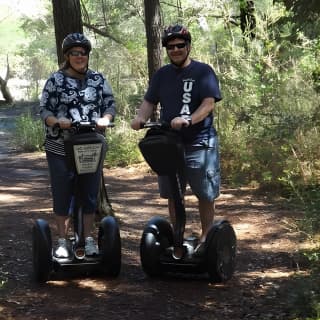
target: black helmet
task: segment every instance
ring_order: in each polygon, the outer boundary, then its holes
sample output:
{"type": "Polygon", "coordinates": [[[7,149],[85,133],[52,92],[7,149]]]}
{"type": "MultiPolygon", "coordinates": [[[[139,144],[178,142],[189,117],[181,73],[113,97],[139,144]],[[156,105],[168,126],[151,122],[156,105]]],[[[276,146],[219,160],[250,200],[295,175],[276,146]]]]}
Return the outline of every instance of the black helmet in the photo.
{"type": "Polygon", "coordinates": [[[187,28],[181,25],[177,24],[176,25],[165,28],[162,38],[162,44],[165,48],[169,40],[176,38],[180,38],[185,40],[191,43],[191,35],[187,28]]]}
{"type": "Polygon", "coordinates": [[[92,47],[90,42],[83,34],[79,33],[71,33],[66,36],[62,43],[62,50],[64,55],[70,48],[75,47],[83,47],[88,53],[90,52],[92,47]]]}

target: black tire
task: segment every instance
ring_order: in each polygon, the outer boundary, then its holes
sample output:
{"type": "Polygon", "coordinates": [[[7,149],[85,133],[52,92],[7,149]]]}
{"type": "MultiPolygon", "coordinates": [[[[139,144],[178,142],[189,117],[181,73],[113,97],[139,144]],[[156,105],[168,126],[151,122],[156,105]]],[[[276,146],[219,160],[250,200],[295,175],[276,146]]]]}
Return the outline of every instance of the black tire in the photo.
{"type": "Polygon", "coordinates": [[[223,220],[215,223],[212,227],[208,234],[206,241],[206,246],[207,270],[211,281],[216,283],[223,282],[230,280],[233,274],[235,269],[236,247],[236,236],[234,230],[228,221],[223,220]]]}
{"type": "Polygon", "coordinates": [[[119,275],[121,268],[121,243],[120,232],[118,224],[115,218],[111,216],[107,216],[102,219],[100,224],[98,236],[98,243],[100,252],[102,257],[101,260],[101,268],[103,273],[107,275],[112,277],[116,277],[119,275]]]}
{"type": "Polygon", "coordinates": [[[50,227],[46,221],[41,219],[37,219],[35,223],[32,230],[32,247],[33,267],[33,271],[35,280],[40,283],[44,283],[49,280],[53,268],[52,253],[52,243],[50,227]]]}
{"type": "Polygon", "coordinates": [[[160,217],[153,217],[148,223],[145,228],[141,238],[140,247],[140,255],[142,267],[145,273],[149,276],[153,277],[161,275],[163,271],[161,267],[160,258],[165,249],[173,244],[173,234],[171,226],[169,222],[164,219],[160,217]]]}

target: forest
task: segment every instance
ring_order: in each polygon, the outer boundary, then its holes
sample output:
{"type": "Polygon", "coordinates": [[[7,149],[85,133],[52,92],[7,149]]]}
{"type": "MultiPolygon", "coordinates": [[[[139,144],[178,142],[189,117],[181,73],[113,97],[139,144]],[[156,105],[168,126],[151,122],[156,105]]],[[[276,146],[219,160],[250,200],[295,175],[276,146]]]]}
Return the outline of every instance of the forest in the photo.
{"type": "MultiPolygon", "coordinates": [[[[261,0],[257,1],[235,0],[165,0],[161,1],[123,0],[64,0],[65,5],[77,9],[80,14],[80,24],[75,31],[82,31],[92,40],[93,48],[90,58],[90,68],[104,73],[111,84],[116,99],[118,112],[116,129],[108,136],[110,148],[105,163],[110,166],[127,166],[143,160],[136,146],[141,133],[131,132],[129,123],[139,106],[153,72],[167,62],[159,37],[164,27],[177,22],[188,27],[192,35],[192,58],[211,65],[219,78],[223,99],[217,104],[215,112],[215,125],[219,134],[223,184],[234,187],[246,186],[282,200],[289,206],[300,207],[305,216],[293,226],[315,241],[315,249],[305,253],[318,271],[320,258],[319,245],[320,220],[319,216],[320,196],[320,2],[316,0],[261,0]]],[[[57,26],[66,26],[59,20],[64,18],[53,9],[59,1],[42,0],[43,9],[38,15],[13,17],[2,12],[0,18],[0,68],[3,72],[0,76],[2,98],[0,106],[30,102],[32,106],[36,106],[44,82],[51,72],[56,70],[61,59],[59,45],[66,29],[57,30],[57,26]],[[11,85],[14,79],[23,80],[23,86],[18,88],[11,85]]],[[[39,150],[42,144],[41,123],[31,114],[27,114],[18,119],[25,130],[16,132],[15,143],[23,150],[39,150]]],[[[318,316],[320,307],[318,301],[318,316]]]]}

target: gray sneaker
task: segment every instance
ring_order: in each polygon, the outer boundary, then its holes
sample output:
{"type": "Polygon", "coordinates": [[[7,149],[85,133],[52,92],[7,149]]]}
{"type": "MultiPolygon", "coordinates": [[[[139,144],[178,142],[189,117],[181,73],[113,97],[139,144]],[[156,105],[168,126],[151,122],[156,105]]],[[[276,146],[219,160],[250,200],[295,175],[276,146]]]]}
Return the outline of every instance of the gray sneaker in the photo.
{"type": "Polygon", "coordinates": [[[94,239],[90,236],[85,238],[85,255],[88,256],[97,255],[99,252],[97,245],[94,239]]]}
{"type": "Polygon", "coordinates": [[[59,237],[57,246],[54,252],[55,257],[60,258],[68,258],[69,256],[69,252],[67,246],[67,240],[64,238],[60,238],[59,237]]]}

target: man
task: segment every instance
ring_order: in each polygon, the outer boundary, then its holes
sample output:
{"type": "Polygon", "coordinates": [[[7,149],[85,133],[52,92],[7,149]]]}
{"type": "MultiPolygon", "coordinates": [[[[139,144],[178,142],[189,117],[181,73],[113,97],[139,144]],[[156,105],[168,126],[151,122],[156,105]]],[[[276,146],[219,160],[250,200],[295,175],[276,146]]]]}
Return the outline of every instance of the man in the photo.
{"type": "MultiPolygon", "coordinates": [[[[214,214],[214,200],[219,196],[220,180],[220,172],[217,133],[213,126],[213,112],[215,105],[221,98],[217,77],[209,65],[193,60],[189,56],[191,48],[191,34],[184,26],[174,25],[165,29],[162,39],[162,44],[166,51],[171,63],[159,69],[154,75],[136,116],[131,123],[131,127],[135,130],[139,130],[143,124],[150,118],[156,105],[160,102],[160,120],[170,123],[171,127],[181,133],[185,149],[186,165],[186,175],[181,181],[188,182],[193,192],[198,199],[198,204],[202,230],[199,244],[195,251],[199,255],[203,253],[206,236],[213,222],[214,214]]],[[[168,199],[168,205],[171,223],[175,226],[175,207],[167,176],[159,176],[159,184],[160,196],[168,199]]],[[[173,256],[179,259],[183,254],[182,249],[174,248],[173,256]]]]}

